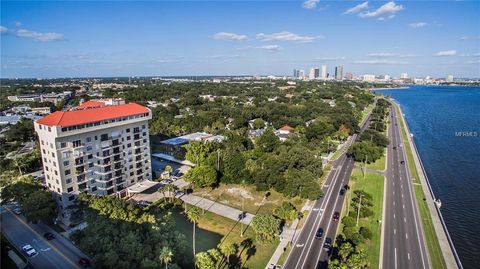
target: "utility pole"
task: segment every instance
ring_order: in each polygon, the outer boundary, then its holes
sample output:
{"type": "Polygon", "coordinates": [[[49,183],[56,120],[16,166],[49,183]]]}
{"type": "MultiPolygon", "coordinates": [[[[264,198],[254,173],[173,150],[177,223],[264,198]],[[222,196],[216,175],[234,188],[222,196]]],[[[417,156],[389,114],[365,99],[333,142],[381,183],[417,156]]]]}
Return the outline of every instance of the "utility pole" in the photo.
{"type": "Polygon", "coordinates": [[[240,236],[243,237],[243,223],[242,221],[244,217],[244,198],[242,195],[242,217],[240,221],[241,223],[241,232],[240,236]]]}
{"type": "Polygon", "coordinates": [[[368,159],[368,155],[366,155],[364,166],[364,173],[363,174],[365,180],[366,172],[366,164],[368,159]]]}
{"type": "Polygon", "coordinates": [[[360,214],[361,202],[363,195],[364,194],[360,194],[359,204],[358,205],[358,209],[356,223],[356,227],[358,227],[359,215],[360,214]]]}

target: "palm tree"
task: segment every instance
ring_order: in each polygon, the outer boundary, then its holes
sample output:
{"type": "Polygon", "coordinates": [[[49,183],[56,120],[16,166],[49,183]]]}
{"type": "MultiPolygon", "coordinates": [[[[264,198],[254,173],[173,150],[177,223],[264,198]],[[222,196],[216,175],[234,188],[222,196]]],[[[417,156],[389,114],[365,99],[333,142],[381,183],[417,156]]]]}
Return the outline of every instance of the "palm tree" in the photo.
{"type": "Polygon", "coordinates": [[[207,251],[207,252],[212,258],[215,262],[215,268],[219,268],[222,262],[224,257],[220,251],[216,248],[214,248],[207,251]]]}
{"type": "Polygon", "coordinates": [[[200,218],[200,212],[198,208],[196,207],[189,207],[189,208],[187,211],[187,217],[189,220],[189,221],[193,222],[193,251],[194,257],[196,252],[195,249],[196,249],[195,246],[196,228],[196,224],[200,218]]]}
{"type": "Polygon", "coordinates": [[[172,202],[174,197],[175,197],[175,191],[179,188],[176,185],[172,184],[168,184],[164,186],[164,191],[168,193],[169,194],[169,198],[170,202],[172,202]],[[172,194],[173,191],[173,196],[172,194]]]}
{"type": "Polygon", "coordinates": [[[161,262],[165,264],[165,268],[168,269],[168,264],[172,261],[173,253],[169,247],[165,246],[161,249],[161,250],[159,258],[161,261],[161,262]]]}
{"type": "Polygon", "coordinates": [[[238,249],[236,244],[234,243],[225,243],[227,244],[222,244],[220,247],[220,249],[224,255],[225,255],[227,259],[227,260],[228,265],[230,263],[229,260],[230,256],[236,254],[238,249]]]}

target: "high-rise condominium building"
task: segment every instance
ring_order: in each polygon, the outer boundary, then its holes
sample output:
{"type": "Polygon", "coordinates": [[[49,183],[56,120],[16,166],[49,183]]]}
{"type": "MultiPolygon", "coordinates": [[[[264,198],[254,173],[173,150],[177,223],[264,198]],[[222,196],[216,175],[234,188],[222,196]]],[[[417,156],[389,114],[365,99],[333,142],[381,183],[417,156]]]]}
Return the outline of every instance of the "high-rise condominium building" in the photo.
{"type": "Polygon", "coordinates": [[[313,68],[311,68],[309,74],[309,79],[315,79],[315,69],[313,68]]]}
{"type": "Polygon", "coordinates": [[[322,65],[321,68],[321,77],[322,79],[326,79],[327,77],[327,67],[326,65],[322,65]]]}
{"type": "Polygon", "coordinates": [[[408,79],[408,74],[406,73],[401,73],[400,75],[400,79],[408,79]]]}
{"type": "Polygon", "coordinates": [[[315,68],[314,71],[314,76],[315,78],[319,78],[320,76],[320,69],[319,68],[315,68]]]}
{"type": "Polygon", "coordinates": [[[336,66],[335,69],[335,79],[338,80],[342,80],[343,78],[343,66],[336,66]]]}
{"type": "Polygon", "coordinates": [[[139,182],[152,178],[149,141],[148,121],[151,117],[151,111],[147,108],[134,103],[115,105],[106,105],[102,102],[94,101],[88,101],[71,111],[57,111],[36,121],[35,126],[39,139],[46,184],[51,191],[55,193],[58,206],[59,218],[66,225],[70,224],[69,211],[65,209],[76,199],[75,195],[84,192],[97,195],[114,195],[123,196],[127,194],[127,187],[139,182]]]}
{"type": "Polygon", "coordinates": [[[346,79],[348,80],[352,80],[353,78],[353,74],[351,72],[347,72],[345,76],[346,79]]]}
{"type": "Polygon", "coordinates": [[[454,80],[454,79],[453,75],[448,75],[446,79],[446,82],[453,82],[454,80]]]}

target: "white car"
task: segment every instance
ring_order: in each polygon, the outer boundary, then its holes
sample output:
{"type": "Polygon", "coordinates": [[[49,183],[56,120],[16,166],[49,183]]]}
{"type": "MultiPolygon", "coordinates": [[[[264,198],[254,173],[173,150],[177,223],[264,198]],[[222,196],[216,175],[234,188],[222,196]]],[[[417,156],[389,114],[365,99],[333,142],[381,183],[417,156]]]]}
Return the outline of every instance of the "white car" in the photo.
{"type": "Polygon", "coordinates": [[[32,257],[38,254],[36,250],[29,244],[25,244],[27,245],[22,246],[22,250],[28,257],[32,257]]]}
{"type": "Polygon", "coordinates": [[[21,209],[17,207],[18,208],[13,209],[12,211],[17,215],[23,214],[22,213],[21,209]]]}

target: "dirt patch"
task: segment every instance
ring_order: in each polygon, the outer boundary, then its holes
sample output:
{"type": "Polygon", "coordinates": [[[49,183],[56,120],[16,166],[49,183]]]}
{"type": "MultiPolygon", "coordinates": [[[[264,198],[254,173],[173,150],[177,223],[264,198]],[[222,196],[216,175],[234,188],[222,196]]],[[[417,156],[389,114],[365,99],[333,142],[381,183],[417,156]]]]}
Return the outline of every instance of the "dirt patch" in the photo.
{"type": "Polygon", "coordinates": [[[254,198],[250,192],[244,189],[235,187],[231,187],[233,188],[228,188],[227,191],[229,193],[236,196],[236,195],[240,195],[242,197],[246,199],[253,200],[254,198]]]}

